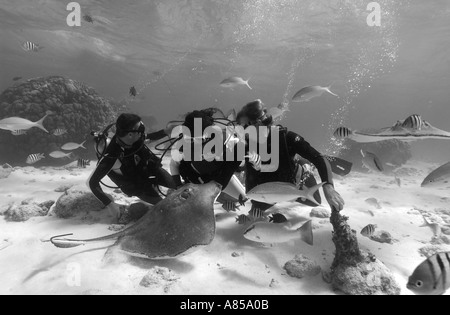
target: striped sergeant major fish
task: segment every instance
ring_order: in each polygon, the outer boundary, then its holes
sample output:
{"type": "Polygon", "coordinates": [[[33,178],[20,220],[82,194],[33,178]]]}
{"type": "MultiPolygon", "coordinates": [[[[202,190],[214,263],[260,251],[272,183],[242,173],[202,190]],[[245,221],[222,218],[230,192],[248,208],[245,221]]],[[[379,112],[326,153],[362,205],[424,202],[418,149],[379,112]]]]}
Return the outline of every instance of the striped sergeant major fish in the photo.
{"type": "Polygon", "coordinates": [[[26,163],[30,165],[34,164],[41,160],[45,158],[45,155],[40,153],[38,154],[32,154],[27,157],[26,163]]]}
{"type": "Polygon", "coordinates": [[[417,295],[443,295],[450,287],[450,252],[443,252],[434,255],[420,264],[409,278],[407,288],[417,295]]]}
{"type": "Polygon", "coordinates": [[[27,130],[15,130],[11,131],[11,132],[13,136],[18,136],[25,135],[27,134],[27,130]]]}
{"type": "Polygon", "coordinates": [[[252,219],[250,217],[243,214],[237,217],[236,218],[236,222],[241,225],[243,225],[247,223],[252,222],[252,219]]]}
{"type": "Polygon", "coordinates": [[[422,130],[423,125],[424,127],[424,122],[421,116],[414,114],[416,115],[412,115],[409,117],[403,122],[402,127],[415,130],[422,130]]]}
{"type": "Polygon", "coordinates": [[[249,215],[250,216],[254,218],[254,219],[258,219],[266,217],[265,216],[264,211],[261,210],[261,209],[254,207],[250,210],[249,215]]]}
{"type": "Polygon", "coordinates": [[[86,168],[87,166],[91,166],[90,165],[91,160],[81,159],[82,158],[78,159],[77,163],[77,167],[80,168],[86,168]]]}
{"type": "Polygon", "coordinates": [[[65,134],[67,134],[67,130],[65,129],[57,129],[53,131],[53,135],[57,136],[61,136],[65,134]]]}
{"type": "Polygon", "coordinates": [[[333,135],[335,138],[342,139],[348,138],[351,134],[352,136],[352,132],[349,128],[345,127],[340,127],[338,128],[337,128],[333,135]]]}
{"type": "Polygon", "coordinates": [[[239,205],[232,201],[225,201],[227,202],[223,203],[222,208],[228,212],[232,211],[235,212],[241,207],[239,205]]]}
{"type": "Polygon", "coordinates": [[[362,229],[361,234],[362,235],[369,238],[373,236],[375,232],[376,228],[377,230],[377,225],[375,225],[369,224],[369,225],[362,229]]]}
{"type": "Polygon", "coordinates": [[[23,50],[28,51],[38,52],[40,50],[44,48],[39,45],[29,41],[25,41],[21,46],[23,50]]]}

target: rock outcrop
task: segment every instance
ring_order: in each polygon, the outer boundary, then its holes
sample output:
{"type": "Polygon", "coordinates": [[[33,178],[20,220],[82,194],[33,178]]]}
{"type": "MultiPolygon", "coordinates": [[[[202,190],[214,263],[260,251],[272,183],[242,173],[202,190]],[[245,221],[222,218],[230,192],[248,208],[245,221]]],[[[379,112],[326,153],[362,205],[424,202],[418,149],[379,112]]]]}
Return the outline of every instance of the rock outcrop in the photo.
{"type": "Polygon", "coordinates": [[[47,157],[35,165],[59,165],[63,162],[67,164],[67,160],[61,161],[48,157],[48,153],[59,150],[61,146],[68,142],[75,142],[80,143],[86,140],[91,140],[86,144],[90,152],[83,150],[76,153],[86,157],[94,157],[94,152],[90,132],[94,130],[99,130],[114,121],[120,109],[107,100],[99,96],[94,89],[76,81],[58,76],[31,79],[21,84],[15,85],[5,90],[0,96],[0,119],[12,117],[20,117],[36,122],[48,114],[43,123],[49,133],[34,127],[28,130],[25,135],[15,136],[9,131],[0,129],[0,142],[1,162],[20,166],[25,164],[27,156],[31,154],[44,153],[47,157]],[[67,133],[58,137],[52,133],[58,129],[66,129],[67,133]]]}

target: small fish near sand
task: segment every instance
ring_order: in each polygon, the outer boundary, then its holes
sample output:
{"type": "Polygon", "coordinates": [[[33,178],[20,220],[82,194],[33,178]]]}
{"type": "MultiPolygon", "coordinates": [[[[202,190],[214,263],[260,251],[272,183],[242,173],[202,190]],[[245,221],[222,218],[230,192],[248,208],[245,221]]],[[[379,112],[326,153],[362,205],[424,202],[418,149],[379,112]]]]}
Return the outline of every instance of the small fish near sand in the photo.
{"type": "Polygon", "coordinates": [[[71,158],[71,156],[73,153],[74,152],[67,153],[67,154],[63,152],[59,151],[55,151],[49,154],[52,158],[58,159],[67,158],[71,158]]]}
{"type": "Polygon", "coordinates": [[[312,246],[313,244],[312,221],[310,220],[305,223],[297,230],[290,229],[290,225],[282,224],[275,224],[267,222],[259,222],[255,223],[248,227],[244,233],[244,237],[249,240],[260,243],[272,244],[273,243],[283,243],[288,242],[295,239],[300,239],[306,243],[312,246]]]}
{"type": "Polygon", "coordinates": [[[27,157],[26,162],[27,164],[31,165],[36,163],[45,158],[45,155],[40,153],[36,154],[32,154],[27,157]]]}
{"type": "Polygon", "coordinates": [[[28,41],[27,41],[23,43],[22,43],[21,47],[24,51],[31,52],[37,52],[44,48],[44,47],[41,46],[32,42],[28,41]]]}
{"type": "Polygon", "coordinates": [[[260,219],[265,217],[264,211],[255,207],[253,207],[249,212],[249,216],[255,219],[260,219]]]}
{"type": "Polygon", "coordinates": [[[402,124],[402,127],[405,128],[412,130],[422,130],[423,125],[424,127],[424,122],[423,118],[419,115],[412,115],[406,119],[402,124]]]}
{"type": "Polygon", "coordinates": [[[282,182],[270,182],[257,186],[247,193],[247,198],[257,201],[269,204],[274,204],[282,202],[292,202],[297,200],[300,198],[309,200],[316,205],[321,205],[314,199],[314,193],[320,189],[325,183],[322,183],[313,187],[299,190],[295,184],[288,183],[282,182]]]}
{"type": "Polygon", "coordinates": [[[338,95],[334,93],[330,90],[332,86],[333,85],[331,85],[327,87],[317,86],[308,86],[301,89],[293,96],[292,101],[295,102],[307,102],[314,98],[322,96],[322,94],[326,92],[334,96],[338,97],[338,95]]]}
{"type": "Polygon", "coordinates": [[[333,135],[335,138],[339,139],[343,139],[348,138],[352,135],[352,131],[349,128],[345,127],[340,127],[338,128],[337,128],[333,135]]]}
{"type": "Polygon", "coordinates": [[[382,209],[382,208],[377,199],[375,198],[369,198],[365,200],[366,203],[376,208],[377,209],[382,209]]]}
{"type": "Polygon", "coordinates": [[[417,267],[409,278],[407,288],[417,295],[443,295],[450,287],[450,252],[443,252],[434,255],[423,262],[417,267]]]}
{"type": "Polygon", "coordinates": [[[38,121],[37,122],[33,122],[29,120],[23,118],[17,117],[13,117],[7,118],[0,120],[0,129],[12,131],[21,130],[28,130],[34,127],[38,128],[46,132],[47,133],[49,133],[45,128],[43,124],[44,120],[49,116],[48,112],[45,116],[38,121]]]}
{"type": "Polygon", "coordinates": [[[235,212],[239,209],[240,205],[239,205],[232,201],[227,201],[222,204],[222,207],[225,211],[230,212],[230,211],[235,212]]]}
{"type": "Polygon", "coordinates": [[[439,188],[450,187],[450,162],[441,166],[429,174],[423,181],[421,185],[421,187],[426,188],[439,188]]]}
{"type": "Polygon", "coordinates": [[[131,87],[130,87],[129,91],[129,95],[133,97],[136,97],[137,95],[137,91],[135,87],[133,86],[131,87]]]}
{"type": "Polygon", "coordinates": [[[84,147],[84,145],[86,142],[85,140],[84,142],[80,144],[69,142],[71,143],[67,143],[62,146],[61,149],[67,151],[71,151],[76,150],[80,148],[86,149],[86,147],[84,147]]]}
{"type": "Polygon", "coordinates": [[[251,90],[252,90],[252,88],[249,84],[249,79],[246,81],[244,80],[240,77],[231,77],[224,80],[220,83],[220,86],[226,88],[230,88],[232,89],[236,87],[245,85],[246,86],[251,90]]]}
{"type": "Polygon", "coordinates": [[[87,168],[85,167],[90,166],[90,162],[92,161],[85,159],[80,159],[82,158],[78,159],[77,163],[77,167],[80,168],[87,168]]]}
{"type": "Polygon", "coordinates": [[[239,223],[237,224],[242,225],[252,222],[252,220],[249,216],[245,215],[241,215],[237,217],[236,218],[236,223],[239,223]]]}
{"type": "Polygon", "coordinates": [[[83,20],[89,23],[92,23],[93,25],[94,21],[94,20],[91,15],[87,14],[83,16],[83,20]]]}
{"type": "Polygon", "coordinates": [[[426,217],[424,215],[423,210],[415,209],[416,210],[420,212],[424,221],[424,224],[419,227],[427,227],[431,230],[433,234],[433,238],[436,239],[440,238],[442,235],[442,229],[439,223],[432,223],[428,221],[426,217]]]}
{"type": "Polygon", "coordinates": [[[369,238],[373,236],[375,232],[378,227],[377,225],[369,224],[361,230],[361,235],[362,235],[369,238]]]}
{"type": "Polygon", "coordinates": [[[362,150],[361,151],[362,157],[362,162],[365,167],[371,171],[376,172],[383,172],[384,168],[382,163],[380,159],[374,154],[373,153],[362,150]]]}

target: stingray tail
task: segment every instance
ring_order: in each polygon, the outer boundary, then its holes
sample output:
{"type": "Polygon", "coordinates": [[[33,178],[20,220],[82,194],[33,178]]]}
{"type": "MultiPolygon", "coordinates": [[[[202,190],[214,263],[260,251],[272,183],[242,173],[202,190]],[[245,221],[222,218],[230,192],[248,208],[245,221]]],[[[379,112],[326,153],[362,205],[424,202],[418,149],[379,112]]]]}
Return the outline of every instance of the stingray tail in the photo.
{"type": "Polygon", "coordinates": [[[56,236],[50,238],[50,241],[55,247],[60,248],[72,248],[76,247],[90,243],[103,241],[110,240],[118,238],[123,235],[123,231],[110,235],[98,238],[85,240],[73,239],[68,239],[64,237],[71,236],[74,234],[68,234],[56,236]]]}
{"type": "Polygon", "coordinates": [[[303,224],[298,230],[300,233],[301,240],[310,245],[313,246],[313,238],[312,225],[312,221],[310,220],[303,224]]]}

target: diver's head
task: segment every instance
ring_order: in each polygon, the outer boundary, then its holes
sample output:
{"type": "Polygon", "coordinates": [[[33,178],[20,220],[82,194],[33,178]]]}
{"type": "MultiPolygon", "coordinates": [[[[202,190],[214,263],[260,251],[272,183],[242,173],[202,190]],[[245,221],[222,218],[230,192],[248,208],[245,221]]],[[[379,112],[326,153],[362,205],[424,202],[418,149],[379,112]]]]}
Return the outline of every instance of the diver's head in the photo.
{"type": "Polygon", "coordinates": [[[185,135],[185,140],[194,140],[198,139],[200,141],[205,142],[209,136],[205,134],[205,130],[209,127],[214,126],[214,119],[211,114],[207,111],[200,111],[196,110],[188,114],[187,115],[183,124],[190,132],[190,137],[185,135]]]}
{"type": "Polygon", "coordinates": [[[271,115],[267,113],[267,109],[260,99],[251,102],[245,105],[237,115],[237,122],[244,127],[253,126],[259,127],[260,126],[266,126],[268,127],[272,125],[273,119],[271,115]]]}
{"type": "Polygon", "coordinates": [[[145,136],[145,127],[141,120],[140,116],[133,114],[126,113],[120,115],[117,120],[116,125],[116,130],[117,128],[116,134],[119,139],[125,144],[130,146],[134,144],[140,140],[145,136]]]}

